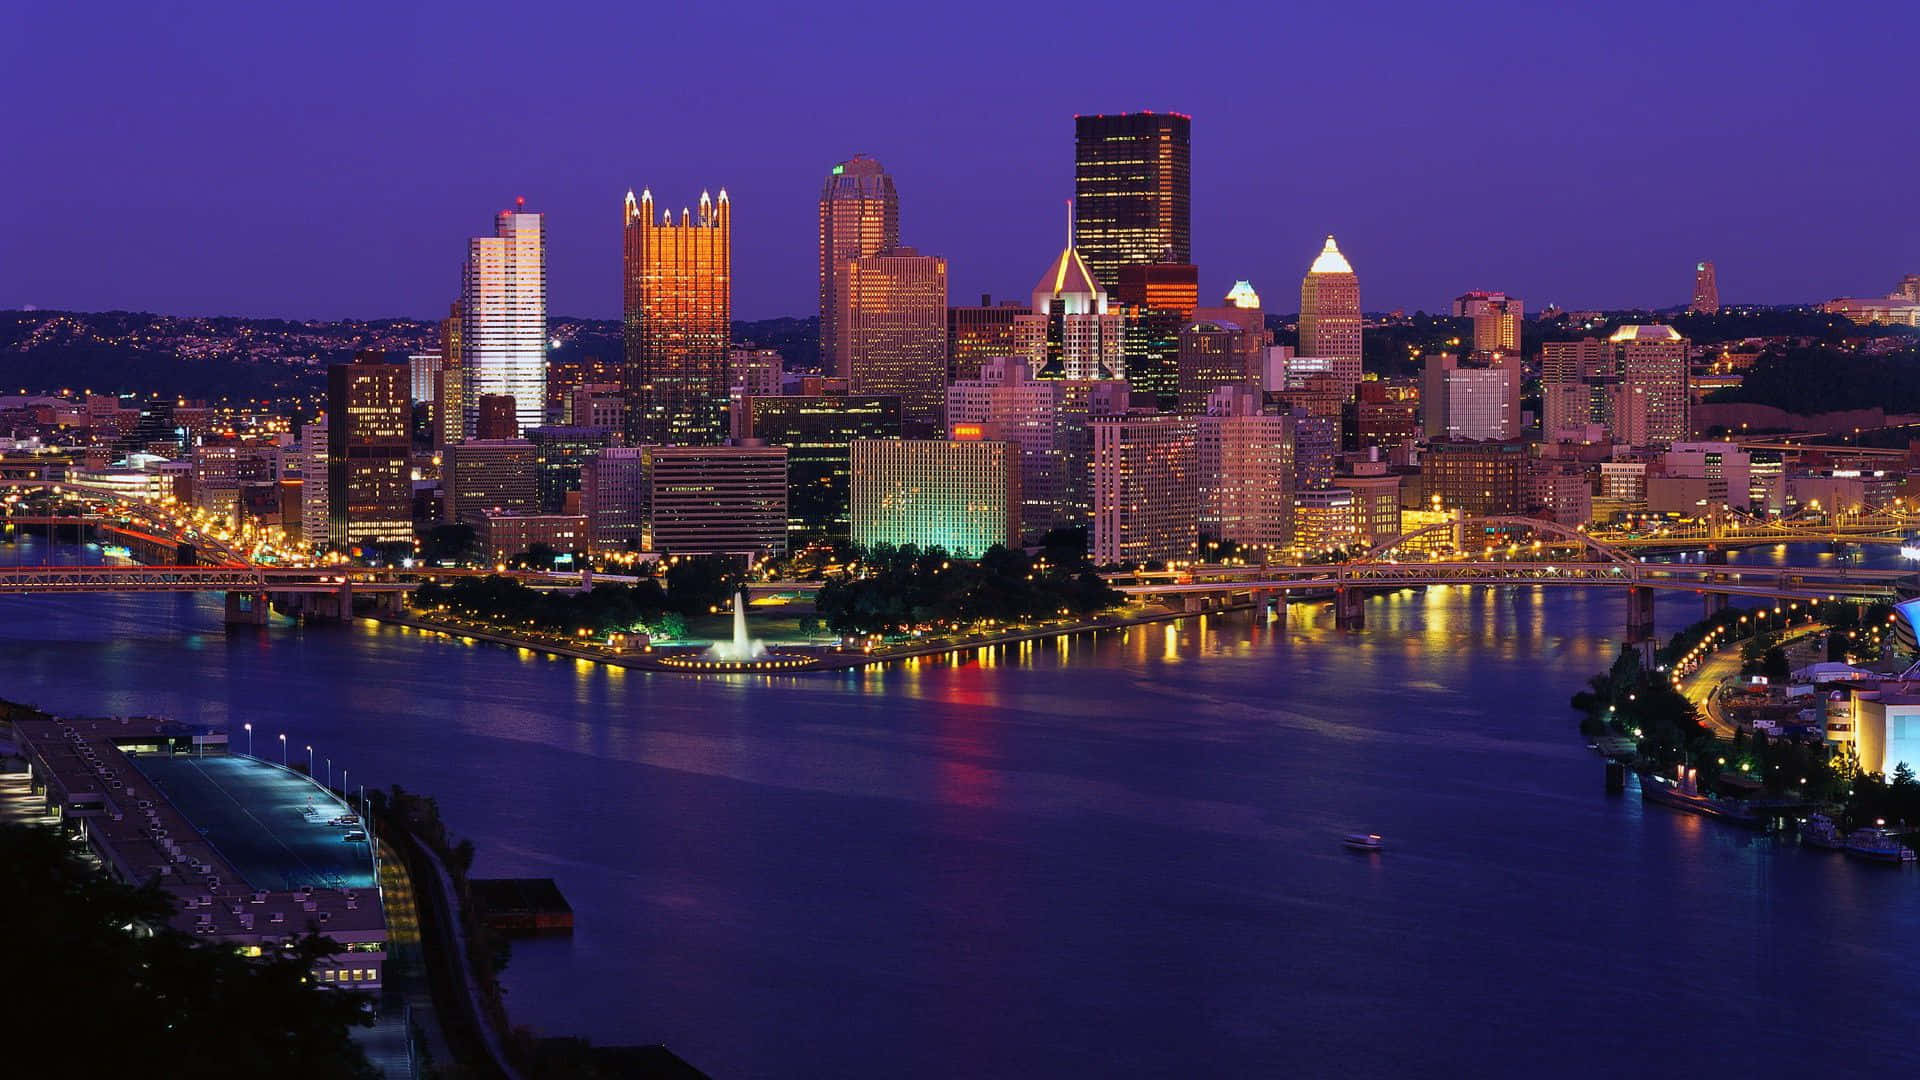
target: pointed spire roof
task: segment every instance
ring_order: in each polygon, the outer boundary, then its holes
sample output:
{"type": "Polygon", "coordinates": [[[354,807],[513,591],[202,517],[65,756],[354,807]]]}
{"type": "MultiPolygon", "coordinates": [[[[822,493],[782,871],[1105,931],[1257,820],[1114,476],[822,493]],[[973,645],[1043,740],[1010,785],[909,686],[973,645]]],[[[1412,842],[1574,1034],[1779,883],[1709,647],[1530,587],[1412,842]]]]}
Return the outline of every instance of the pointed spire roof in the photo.
{"type": "Polygon", "coordinates": [[[1338,248],[1334,236],[1328,235],[1323,250],[1311,265],[1309,274],[1353,274],[1352,267],[1338,248]]]}
{"type": "Polygon", "coordinates": [[[1092,297],[1104,294],[1105,290],[1099,285],[1082,257],[1074,247],[1068,245],[1051,263],[1034,289],[1036,295],[1044,294],[1052,296],[1081,295],[1092,297]]]}

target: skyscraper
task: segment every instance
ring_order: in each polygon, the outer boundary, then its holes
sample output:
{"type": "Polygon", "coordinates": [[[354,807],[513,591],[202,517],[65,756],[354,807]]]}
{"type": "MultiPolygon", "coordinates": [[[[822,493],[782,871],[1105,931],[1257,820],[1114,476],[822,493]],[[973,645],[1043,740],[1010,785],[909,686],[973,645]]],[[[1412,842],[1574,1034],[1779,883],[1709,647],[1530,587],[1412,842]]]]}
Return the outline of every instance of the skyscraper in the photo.
{"type": "Polygon", "coordinates": [[[1015,546],[1020,540],[1020,473],[1017,446],[1006,442],[974,440],[862,440],[851,442],[850,522],[852,542],[868,548],[881,543],[941,548],[958,557],[978,557],[995,545],[1015,546]]]}
{"type": "Polygon", "coordinates": [[[1190,263],[1145,263],[1120,266],[1109,301],[1121,307],[1124,319],[1122,352],[1126,378],[1134,393],[1151,396],[1156,408],[1166,412],[1175,408],[1178,386],[1177,359],[1180,333],[1198,307],[1198,269],[1190,263]]]}
{"type": "Polygon", "coordinates": [[[1070,237],[1067,245],[1043,274],[1031,293],[1031,315],[1016,318],[1016,329],[1023,350],[1038,377],[1083,380],[1124,377],[1123,318],[1118,312],[1108,312],[1107,293],[1070,237]]]}
{"type": "Polygon", "coordinates": [[[731,327],[730,203],[724,188],[716,201],[703,191],[697,218],[684,207],[677,224],[668,210],[655,219],[652,193],[627,194],[624,209],[624,320],[628,442],[635,444],[713,445],[727,438],[730,382],[727,372],[731,327]]]}
{"type": "Polygon", "coordinates": [[[943,258],[921,255],[911,248],[897,248],[843,261],[838,268],[836,331],[841,341],[839,356],[852,393],[898,396],[904,437],[929,438],[943,434],[947,377],[947,264],[943,258]]]}
{"type": "Polygon", "coordinates": [[[820,344],[824,371],[845,377],[849,374],[839,332],[840,267],[849,260],[866,257],[899,246],[898,197],[891,177],[873,157],[858,153],[851,159],[833,166],[823,188],[819,208],[820,344]]]}
{"type": "Polygon", "coordinates": [[[472,238],[463,275],[461,346],[465,386],[463,397],[464,434],[471,437],[481,394],[513,396],[517,421],[521,427],[536,426],[544,421],[547,332],[547,303],[543,214],[524,210],[525,198],[518,198],[515,207],[496,214],[494,236],[472,238]]]}
{"type": "Polygon", "coordinates": [[[460,442],[465,432],[465,364],[463,343],[464,323],[461,301],[455,301],[450,306],[449,316],[440,322],[442,366],[437,375],[433,438],[434,449],[443,450],[448,444],[460,442]]]}
{"type": "Polygon", "coordinates": [[[1362,331],[1363,324],[1357,275],[1337,247],[1334,237],[1329,234],[1321,253],[1316,257],[1302,283],[1299,323],[1299,355],[1328,361],[1345,394],[1350,395],[1361,379],[1362,331]]]}
{"type": "Polygon", "coordinates": [[[1096,563],[1164,561],[1192,557],[1198,536],[1199,486],[1197,482],[1196,425],[1192,418],[1159,415],[1093,419],[1092,518],[1091,554],[1096,563]]]}
{"type": "Polygon", "coordinates": [[[1710,261],[1702,261],[1697,264],[1692,301],[1689,306],[1689,313],[1712,315],[1719,311],[1720,303],[1714,264],[1710,261]]]}
{"type": "Polygon", "coordinates": [[[1473,352],[1481,354],[1502,353],[1519,354],[1522,345],[1523,301],[1501,292],[1473,291],[1456,298],[1452,305],[1454,316],[1473,319],[1473,352]]]}
{"type": "Polygon", "coordinates": [[[1620,327],[1608,340],[1614,349],[1619,382],[1612,434],[1616,441],[1635,447],[1663,446],[1689,438],[1690,378],[1689,364],[1690,342],[1669,325],[1629,325],[1620,327]]]}
{"type": "Polygon", "coordinates": [[[379,351],[358,354],[353,362],[328,368],[327,444],[325,489],[328,494],[328,533],[322,538],[341,551],[354,545],[403,542],[412,540],[412,493],[409,470],[411,408],[409,402],[410,371],[407,365],[387,363],[379,351]]]}
{"type": "Polygon", "coordinates": [[[1180,113],[1141,113],[1075,116],[1075,226],[1079,244],[1096,279],[1103,285],[1115,284],[1119,266],[1138,263],[1190,263],[1190,117],[1180,113]]]}

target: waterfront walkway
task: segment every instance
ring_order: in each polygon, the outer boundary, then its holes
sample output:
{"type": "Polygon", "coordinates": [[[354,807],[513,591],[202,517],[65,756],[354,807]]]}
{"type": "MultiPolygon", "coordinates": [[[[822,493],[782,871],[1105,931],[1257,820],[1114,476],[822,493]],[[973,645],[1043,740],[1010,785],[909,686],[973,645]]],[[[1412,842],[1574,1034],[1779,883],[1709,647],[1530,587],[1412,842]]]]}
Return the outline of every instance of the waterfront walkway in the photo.
{"type": "MultiPolygon", "coordinates": [[[[1694,671],[1681,679],[1679,688],[1682,694],[1696,705],[1707,725],[1717,738],[1732,739],[1735,734],[1735,726],[1725,719],[1720,707],[1720,691],[1728,682],[1740,678],[1743,666],[1742,649],[1748,639],[1739,639],[1707,656],[1694,671]]],[[[1780,643],[1789,650],[1827,629],[1823,623],[1814,623],[1793,629],[1780,643]]]]}

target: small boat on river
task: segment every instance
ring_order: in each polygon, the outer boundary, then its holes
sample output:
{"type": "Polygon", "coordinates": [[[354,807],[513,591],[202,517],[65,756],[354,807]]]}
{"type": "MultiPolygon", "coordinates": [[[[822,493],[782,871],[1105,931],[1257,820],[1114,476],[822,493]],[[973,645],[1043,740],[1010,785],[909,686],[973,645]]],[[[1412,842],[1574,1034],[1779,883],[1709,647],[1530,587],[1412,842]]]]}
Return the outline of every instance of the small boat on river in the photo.
{"type": "Polygon", "coordinates": [[[1378,834],[1368,833],[1351,833],[1343,836],[1343,844],[1350,849],[1358,851],[1375,852],[1382,851],[1384,846],[1382,837],[1378,834]]]}
{"type": "Polygon", "coordinates": [[[1854,830],[1846,839],[1845,848],[1848,854],[1871,861],[1895,864],[1915,861],[1916,855],[1914,850],[1898,840],[1895,836],[1884,828],[1868,827],[1854,830]]]}
{"type": "Polygon", "coordinates": [[[1846,846],[1846,837],[1836,824],[1824,814],[1811,814],[1801,825],[1799,832],[1803,845],[1828,850],[1843,850],[1846,846]]]}
{"type": "Polygon", "coordinates": [[[1695,770],[1680,765],[1674,780],[1652,773],[1642,774],[1640,787],[1643,801],[1690,813],[1722,820],[1749,828],[1761,828],[1765,823],[1765,819],[1742,801],[1716,798],[1702,794],[1697,790],[1695,770]]]}

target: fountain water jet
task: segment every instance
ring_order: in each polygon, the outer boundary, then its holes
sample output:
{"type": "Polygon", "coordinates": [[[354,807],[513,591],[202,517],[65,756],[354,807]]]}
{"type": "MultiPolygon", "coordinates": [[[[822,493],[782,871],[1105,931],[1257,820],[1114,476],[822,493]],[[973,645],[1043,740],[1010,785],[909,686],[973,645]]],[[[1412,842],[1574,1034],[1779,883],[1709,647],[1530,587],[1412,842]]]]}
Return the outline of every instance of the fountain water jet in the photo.
{"type": "Polygon", "coordinates": [[[744,591],[736,591],[733,606],[733,634],[731,642],[715,642],[705,653],[712,660],[736,663],[763,658],[768,654],[763,642],[749,639],[747,632],[744,591]]]}

